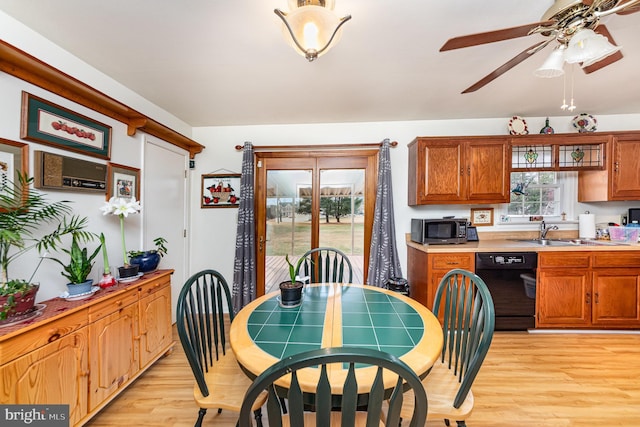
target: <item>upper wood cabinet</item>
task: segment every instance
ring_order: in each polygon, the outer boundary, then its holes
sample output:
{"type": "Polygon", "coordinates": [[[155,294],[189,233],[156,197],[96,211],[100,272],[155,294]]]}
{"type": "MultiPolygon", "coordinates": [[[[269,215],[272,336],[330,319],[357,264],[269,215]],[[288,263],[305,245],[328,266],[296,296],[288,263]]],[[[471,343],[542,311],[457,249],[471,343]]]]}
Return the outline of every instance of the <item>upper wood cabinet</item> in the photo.
{"type": "Polygon", "coordinates": [[[578,189],[578,201],[583,202],[608,201],[640,200],[640,143],[640,132],[627,132],[613,135],[608,152],[607,169],[602,171],[583,171],[579,172],[578,189]]]}
{"type": "Polygon", "coordinates": [[[509,168],[508,163],[509,137],[493,136],[489,137],[418,137],[409,144],[409,162],[408,205],[437,204],[458,204],[505,203],[509,201],[509,168]]]}
{"type": "Polygon", "coordinates": [[[511,171],[562,171],[601,170],[605,169],[606,148],[611,139],[611,134],[587,133],[578,133],[574,134],[545,134],[513,136],[510,142],[511,146],[511,171]]]}

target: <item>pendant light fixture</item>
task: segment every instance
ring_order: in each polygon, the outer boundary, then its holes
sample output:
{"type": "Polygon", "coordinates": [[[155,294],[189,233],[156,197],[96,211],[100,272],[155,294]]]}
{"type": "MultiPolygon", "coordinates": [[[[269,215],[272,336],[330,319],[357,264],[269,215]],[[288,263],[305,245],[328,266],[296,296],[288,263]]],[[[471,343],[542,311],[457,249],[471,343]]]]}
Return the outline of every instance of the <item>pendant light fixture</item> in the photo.
{"type": "Polygon", "coordinates": [[[290,12],[286,13],[277,8],[273,12],[283,20],[283,34],[290,45],[310,62],[321,56],[337,43],[341,35],[341,26],[346,22],[351,19],[351,15],[340,18],[334,13],[335,0],[288,0],[290,12]]]}

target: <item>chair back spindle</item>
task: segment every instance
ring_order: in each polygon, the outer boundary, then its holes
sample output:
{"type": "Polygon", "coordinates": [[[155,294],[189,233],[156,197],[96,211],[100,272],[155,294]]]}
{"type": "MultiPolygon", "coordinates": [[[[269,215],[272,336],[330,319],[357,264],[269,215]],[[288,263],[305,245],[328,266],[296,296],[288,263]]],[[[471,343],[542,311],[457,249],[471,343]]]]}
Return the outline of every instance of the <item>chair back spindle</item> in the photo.
{"type": "MultiPolygon", "coordinates": [[[[203,395],[208,396],[210,391],[204,378],[204,373],[208,372],[213,363],[226,353],[227,340],[225,329],[224,307],[232,307],[230,291],[224,277],[215,270],[204,270],[191,276],[183,287],[177,301],[177,327],[182,344],[198,385],[203,395]]],[[[233,311],[229,310],[230,321],[233,321],[233,311]]]]}
{"type": "Polygon", "coordinates": [[[441,357],[441,362],[446,362],[461,384],[454,402],[454,407],[458,408],[466,397],[488,351],[493,335],[495,324],[495,310],[489,290],[483,280],[473,273],[460,269],[454,269],[447,273],[443,278],[437,290],[434,303],[434,311],[439,314],[444,310],[443,329],[443,336],[444,340],[441,357]]]}
{"type": "Polygon", "coordinates": [[[320,247],[308,251],[299,259],[296,271],[296,275],[310,278],[310,283],[351,283],[353,279],[352,265],[347,255],[338,249],[326,247],[320,247]]]}
{"type": "Polygon", "coordinates": [[[267,406],[269,426],[278,427],[283,425],[283,416],[288,417],[290,426],[304,426],[310,415],[315,426],[329,426],[338,414],[341,420],[341,426],[346,427],[360,425],[366,419],[366,427],[379,426],[383,415],[383,402],[388,398],[388,406],[385,425],[399,425],[405,389],[413,390],[415,397],[415,410],[411,418],[410,427],[425,426],[427,410],[427,396],[419,378],[411,368],[395,356],[381,351],[362,348],[334,347],[304,352],[288,357],[277,362],[256,378],[247,392],[240,412],[239,427],[248,427],[252,425],[250,408],[253,401],[265,388],[268,392],[267,406]],[[342,388],[342,393],[337,396],[332,394],[327,365],[340,362],[348,367],[342,388]],[[377,366],[374,378],[367,393],[359,392],[355,370],[365,365],[377,366]],[[298,371],[305,368],[319,369],[318,381],[313,391],[304,392],[300,385],[298,371]],[[383,376],[393,374],[398,375],[392,390],[385,390],[383,376]],[[275,383],[279,378],[290,375],[290,383],[287,390],[283,391],[275,383]],[[283,392],[288,399],[287,415],[283,415],[280,404],[283,392]],[[315,412],[311,415],[304,410],[311,401],[315,412]],[[358,410],[364,401],[366,405],[366,413],[358,410]]]}

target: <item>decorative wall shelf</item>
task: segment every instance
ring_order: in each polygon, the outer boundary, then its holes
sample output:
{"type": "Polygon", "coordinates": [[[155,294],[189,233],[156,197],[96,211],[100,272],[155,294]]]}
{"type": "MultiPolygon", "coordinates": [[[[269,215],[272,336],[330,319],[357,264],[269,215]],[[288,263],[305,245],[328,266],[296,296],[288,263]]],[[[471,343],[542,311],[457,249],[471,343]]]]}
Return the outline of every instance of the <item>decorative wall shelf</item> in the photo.
{"type": "Polygon", "coordinates": [[[204,146],[168,127],[150,118],[88,85],[11,45],[0,39],[0,71],[16,77],[112,118],[127,125],[127,135],[132,136],[139,130],[159,138],[188,151],[192,159],[203,150],[204,146]]]}

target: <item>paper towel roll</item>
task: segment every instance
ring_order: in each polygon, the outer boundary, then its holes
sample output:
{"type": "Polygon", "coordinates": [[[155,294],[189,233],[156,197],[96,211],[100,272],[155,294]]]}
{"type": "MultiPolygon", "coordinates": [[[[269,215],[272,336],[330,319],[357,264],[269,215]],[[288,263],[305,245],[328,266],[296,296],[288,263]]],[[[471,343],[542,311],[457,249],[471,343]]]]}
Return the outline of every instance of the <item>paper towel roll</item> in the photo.
{"type": "Polygon", "coordinates": [[[579,214],[579,237],[582,238],[594,239],[596,237],[595,214],[579,214]]]}

